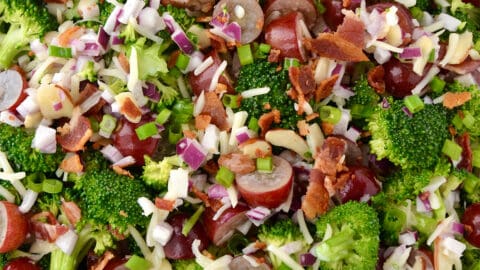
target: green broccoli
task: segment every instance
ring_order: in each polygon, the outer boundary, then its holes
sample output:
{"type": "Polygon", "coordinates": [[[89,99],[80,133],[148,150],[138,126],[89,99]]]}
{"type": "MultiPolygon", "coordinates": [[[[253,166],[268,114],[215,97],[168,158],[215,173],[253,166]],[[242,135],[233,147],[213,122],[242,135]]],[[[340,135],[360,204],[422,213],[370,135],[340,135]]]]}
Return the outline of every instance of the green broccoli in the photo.
{"type": "Polygon", "coordinates": [[[169,106],[173,104],[179,95],[178,91],[172,87],[164,84],[159,80],[157,79],[151,79],[150,82],[152,82],[156,87],[156,88],[160,93],[160,101],[156,104],[157,108],[159,106],[169,106]]]}
{"type": "Polygon", "coordinates": [[[352,117],[354,119],[368,118],[373,112],[373,109],[380,100],[380,97],[375,91],[368,83],[366,76],[361,76],[359,80],[356,81],[352,90],[356,93],[346,103],[347,108],[350,108],[352,117]]]}
{"type": "Polygon", "coordinates": [[[155,43],[151,45],[147,45],[147,41],[146,38],[140,38],[132,41],[136,41],[128,50],[127,56],[130,57],[132,48],[136,48],[135,49],[137,53],[138,65],[138,72],[140,80],[145,80],[149,78],[153,78],[157,77],[161,73],[167,73],[168,71],[167,64],[165,59],[162,55],[165,49],[169,46],[164,44],[155,43]]]}
{"type": "Polygon", "coordinates": [[[8,257],[8,253],[0,253],[0,270],[4,268],[4,266],[8,263],[9,259],[8,257]]]}
{"type": "Polygon", "coordinates": [[[172,261],[172,269],[175,270],[202,270],[203,268],[197,263],[196,263],[195,259],[185,259],[181,260],[178,260],[172,261]]]}
{"type": "Polygon", "coordinates": [[[85,65],[83,69],[79,74],[80,77],[85,79],[91,82],[96,82],[97,80],[97,73],[95,70],[95,63],[92,61],[88,61],[85,65]]]}
{"type": "Polygon", "coordinates": [[[377,159],[387,158],[393,163],[400,166],[404,169],[417,167],[418,168],[433,168],[437,163],[441,155],[442,148],[445,141],[449,136],[447,110],[440,104],[425,104],[423,109],[411,115],[408,114],[404,111],[405,107],[403,100],[397,100],[389,99],[390,107],[386,108],[376,107],[375,111],[368,120],[368,128],[372,135],[372,138],[370,142],[371,152],[377,155],[377,159]]]}
{"type": "Polygon", "coordinates": [[[378,257],[380,226],[377,214],[374,209],[367,204],[354,201],[350,201],[345,204],[337,206],[322,216],[316,221],[317,233],[318,238],[323,240],[314,248],[314,252],[317,258],[321,260],[320,269],[375,269],[378,257]],[[327,234],[329,226],[331,229],[331,235],[327,234]]]}
{"type": "Polygon", "coordinates": [[[452,122],[459,134],[467,132],[472,136],[480,136],[480,90],[477,84],[473,84],[468,87],[457,81],[455,81],[446,85],[446,91],[453,92],[469,92],[472,98],[457,109],[457,113],[452,120],[452,122]]]}
{"type": "Polygon", "coordinates": [[[479,51],[480,47],[480,8],[476,7],[470,3],[462,2],[462,0],[453,0],[450,7],[449,12],[463,23],[459,28],[460,31],[469,31],[473,34],[473,38],[474,48],[479,51]]]}
{"type": "Polygon", "coordinates": [[[469,245],[467,245],[467,249],[463,252],[462,258],[461,256],[463,269],[468,270],[480,270],[480,249],[475,248],[469,245]]]}
{"type": "Polygon", "coordinates": [[[182,166],[183,161],[181,159],[177,154],[173,156],[165,157],[160,161],[156,162],[149,157],[145,155],[145,164],[143,170],[142,178],[147,185],[152,187],[157,190],[164,190],[167,188],[170,172],[175,166],[179,167],[182,166]]]}
{"type": "Polygon", "coordinates": [[[260,116],[270,111],[270,109],[266,109],[264,105],[269,104],[272,109],[278,109],[281,114],[281,121],[278,125],[274,123],[274,126],[290,129],[297,129],[297,122],[301,119],[294,107],[294,101],[288,97],[286,92],[289,88],[289,83],[288,72],[284,69],[277,71],[277,65],[264,60],[257,60],[252,64],[246,65],[241,67],[236,88],[236,92],[242,92],[253,88],[266,87],[270,87],[270,93],[263,95],[259,95],[249,98],[242,99],[241,104],[237,111],[247,111],[250,119],[254,118],[258,120],[260,116]]]}
{"type": "Polygon", "coordinates": [[[6,69],[10,67],[14,59],[20,52],[28,50],[29,43],[34,40],[43,37],[48,31],[56,30],[58,26],[57,21],[54,16],[49,13],[43,0],[4,0],[0,2],[0,7],[1,21],[9,24],[9,28],[0,45],[0,69],[6,69]]]}
{"type": "Polygon", "coordinates": [[[0,150],[5,152],[14,170],[17,171],[36,172],[51,173],[55,172],[64,157],[64,154],[59,148],[55,154],[49,154],[41,153],[31,147],[31,145],[34,135],[25,129],[10,126],[6,124],[0,124],[0,150]]]}
{"type": "Polygon", "coordinates": [[[480,202],[480,178],[479,178],[473,174],[468,172],[464,170],[462,170],[456,175],[462,182],[463,183],[461,191],[461,195],[462,199],[468,203],[468,204],[480,202]]]}
{"type": "MultiPolygon", "coordinates": [[[[269,221],[261,225],[258,229],[258,239],[268,245],[272,245],[278,247],[280,247],[288,243],[296,241],[302,241],[306,248],[306,243],[298,225],[297,225],[290,219],[279,219],[281,220],[273,221],[269,220],[269,221]]],[[[279,269],[283,264],[281,260],[277,256],[270,252],[269,253],[269,257],[274,269],[279,269]]],[[[292,254],[294,257],[300,254],[292,254]]]]}

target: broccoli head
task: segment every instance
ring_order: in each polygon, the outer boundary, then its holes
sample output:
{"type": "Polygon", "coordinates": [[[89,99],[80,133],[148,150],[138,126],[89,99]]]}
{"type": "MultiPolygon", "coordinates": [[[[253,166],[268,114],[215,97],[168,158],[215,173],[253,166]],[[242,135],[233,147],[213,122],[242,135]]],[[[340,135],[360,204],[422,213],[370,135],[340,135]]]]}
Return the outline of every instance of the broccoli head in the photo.
{"type": "Polygon", "coordinates": [[[400,166],[404,169],[409,168],[433,168],[437,163],[441,154],[442,148],[445,141],[449,137],[448,126],[448,118],[446,109],[440,104],[425,104],[424,108],[412,115],[405,112],[404,100],[396,100],[390,99],[390,108],[385,108],[377,107],[372,115],[368,120],[368,128],[372,135],[372,139],[370,142],[371,152],[377,155],[377,159],[387,158],[393,163],[400,166]]]}
{"type": "Polygon", "coordinates": [[[314,253],[321,262],[320,269],[375,269],[378,257],[380,226],[377,214],[374,209],[367,204],[355,201],[350,201],[345,204],[340,205],[334,208],[321,217],[316,221],[317,235],[322,240],[314,249],[314,253]],[[328,232],[331,227],[331,236],[328,232]]]}
{"type": "Polygon", "coordinates": [[[142,178],[147,185],[152,187],[158,190],[163,190],[167,189],[170,172],[175,166],[179,167],[183,163],[181,159],[178,155],[168,157],[164,157],[161,161],[156,162],[149,157],[145,155],[145,164],[143,170],[142,178]]]}
{"type": "Polygon", "coordinates": [[[54,16],[49,13],[43,0],[5,0],[0,2],[1,21],[9,24],[9,28],[0,45],[0,69],[6,69],[10,67],[15,57],[22,51],[27,49],[30,42],[36,39],[41,38],[49,31],[55,30],[58,26],[57,21],[54,16]]]}
{"type": "Polygon", "coordinates": [[[351,111],[352,118],[357,119],[366,118],[370,116],[373,112],[373,108],[379,103],[380,97],[375,91],[368,83],[366,76],[361,76],[355,83],[352,90],[354,91],[355,95],[349,98],[346,105],[351,111]]]}
{"type": "Polygon", "coordinates": [[[0,124],[0,150],[6,153],[7,157],[12,164],[13,169],[17,171],[36,172],[51,173],[56,171],[64,156],[64,154],[59,148],[55,154],[49,154],[41,153],[31,147],[32,142],[34,135],[26,130],[22,128],[13,127],[6,124],[0,124]]]}
{"type": "Polygon", "coordinates": [[[242,92],[254,88],[269,87],[271,91],[267,94],[254,96],[254,97],[242,99],[240,107],[236,110],[241,111],[247,111],[249,114],[249,119],[253,118],[258,119],[264,114],[269,112],[272,108],[281,111],[281,122],[275,125],[279,127],[290,129],[297,129],[297,121],[301,119],[294,107],[294,101],[288,97],[286,92],[289,87],[288,71],[284,69],[277,71],[277,65],[264,60],[256,60],[254,63],[243,66],[240,70],[239,77],[237,81],[236,92],[242,92]]]}
{"type": "Polygon", "coordinates": [[[480,136],[480,90],[477,84],[473,84],[468,87],[457,81],[454,82],[446,85],[446,90],[452,92],[456,93],[461,92],[469,92],[471,95],[471,99],[458,108],[457,114],[454,117],[452,121],[459,134],[460,133],[467,132],[472,136],[480,136]]]}
{"type": "Polygon", "coordinates": [[[462,199],[468,203],[468,204],[480,202],[480,178],[479,178],[473,174],[468,172],[464,170],[458,172],[455,176],[459,178],[463,183],[462,187],[461,192],[462,199]]]}
{"type": "Polygon", "coordinates": [[[467,245],[467,249],[463,252],[462,258],[461,256],[463,269],[470,270],[480,270],[480,249],[475,248],[467,245]]]}
{"type": "Polygon", "coordinates": [[[204,269],[194,260],[196,259],[183,259],[181,260],[176,260],[172,262],[172,269],[175,270],[200,270],[204,269]]]}
{"type": "Polygon", "coordinates": [[[470,31],[473,35],[473,43],[475,44],[474,48],[478,50],[480,47],[480,8],[470,3],[464,2],[461,0],[453,0],[451,4],[450,11],[451,15],[462,21],[463,25],[459,27],[461,31],[470,31]]]}

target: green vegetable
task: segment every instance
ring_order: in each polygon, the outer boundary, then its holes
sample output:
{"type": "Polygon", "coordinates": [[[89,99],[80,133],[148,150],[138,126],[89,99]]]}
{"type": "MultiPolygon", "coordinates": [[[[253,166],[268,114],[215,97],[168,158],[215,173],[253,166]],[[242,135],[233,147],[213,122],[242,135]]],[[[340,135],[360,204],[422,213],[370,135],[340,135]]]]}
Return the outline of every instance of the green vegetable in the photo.
{"type": "Polygon", "coordinates": [[[455,128],[457,129],[458,133],[462,133],[467,132],[472,136],[480,136],[480,90],[478,86],[474,84],[469,86],[466,86],[455,80],[454,82],[446,85],[445,90],[456,93],[461,92],[469,92],[471,95],[471,99],[458,108],[454,109],[464,117],[459,118],[460,121],[455,124],[455,128]]]}
{"type": "Polygon", "coordinates": [[[257,158],[256,161],[256,167],[258,171],[263,172],[272,172],[273,168],[273,163],[271,155],[270,157],[261,158],[257,158]]]}
{"type": "Polygon", "coordinates": [[[63,183],[60,181],[56,179],[45,179],[42,184],[42,191],[53,194],[59,193],[62,191],[63,187],[63,183]]]}
{"type": "Polygon", "coordinates": [[[155,123],[156,122],[150,122],[142,125],[135,129],[135,131],[137,135],[140,140],[144,140],[158,134],[158,129],[155,123]]]}
{"type": "Polygon", "coordinates": [[[205,211],[205,207],[202,205],[201,205],[189,219],[185,222],[183,227],[182,230],[182,234],[185,236],[187,236],[191,230],[195,225],[201,216],[204,211],[205,211]]]}
{"type": "Polygon", "coordinates": [[[96,82],[97,80],[97,73],[95,70],[95,63],[92,61],[88,61],[83,69],[79,74],[80,77],[85,79],[91,82],[96,82]]]}
{"type": "Polygon", "coordinates": [[[240,63],[242,66],[250,64],[254,61],[251,48],[250,49],[250,44],[247,44],[237,47],[237,52],[240,63]]]}
{"type": "Polygon", "coordinates": [[[128,269],[133,270],[139,270],[148,269],[151,267],[151,263],[147,260],[136,255],[133,255],[126,263],[125,265],[128,269]]]}
{"type": "Polygon", "coordinates": [[[342,115],[342,111],[336,107],[325,105],[327,106],[322,106],[320,109],[320,114],[319,112],[320,118],[323,122],[327,122],[333,124],[337,124],[340,120],[342,115]]]}
{"type": "Polygon", "coordinates": [[[183,259],[179,260],[176,260],[172,261],[172,269],[177,270],[203,270],[203,268],[197,263],[196,263],[195,259],[183,259]]]}
{"type": "Polygon", "coordinates": [[[404,101],[405,105],[407,108],[411,113],[415,113],[423,109],[425,105],[423,102],[423,100],[417,95],[416,95],[405,96],[404,101]]]}
{"type": "Polygon", "coordinates": [[[143,167],[142,180],[149,186],[157,190],[163,190],[167,189],[170,171],[176,167],[182,166],[183,162],[179,156],[175,155],[173,156],[165,157],[160,161],[156,162],[147,156],[144,157],[145,161],[145,165],[143,167]]]}
{"type": "Polygon", "coordinates": [[[350,201],[345,204],[339,205],[334,208],[318,219],[316,223],[317,231],[317,237],[323,240],[314,250],[316,256],[321,260],[320,269],[375,269],[378,257],[380,224],[374,209],[367,204],[354,201],[350,201]],[[332,235],[328,239],[324,239],[327,227],[332,228],[332,235]]]}
{"type": "Polygon", "coordinates": [[[369,117],[374,112],[374,108],[378,103],[380,101],[380,97],[375,91],[368,83],[366,76],[362,75],[355,83],[352,90],[354,91],[355,95],[348,99],[346,105],[351,111],[351,115],[353,119],[361,119],[369,117]]]}
{"type": "Polygon", "coordinates": [[[222,166],[220,166],[218,171],[215,177],[216,181],[223,186],[228,188],[229,187],[232,185],[235,178],[235,174],[226,167],[222,166]]]}
{"type": "Polygon", "coordinates": [[[397,100],[389,99],[390,108],[385,109],[378,106],[368,120],[368,130],[372,133],[372,138],[370,142],[371,152],[377,155],[377,159],[387,158],[395,164],[400,166],[405,169],[410,168],[433,168],[438,161],[444,142],[449,136],[447,110],[441,105],[425,104],[425,108],[410,116],[403,111],[404,105],[403,100],[397,100]]]}
{"type": "Polygon", "coordinates": [[[462,262],[462,269],[469,270],[480,270],[480,249],[467,245],[467,249],[463,252],[462,258],[461,256],[462,262]]]}
{"type": "Polygon", "coordinates": [[[461,156],[462,151],[462,147],[460,146],[455,142],[451,140],[447,139],[447,141],[446,139],[442,148],[442,153],[446,155],[452,159],[453,160],[459,160],[461,156]]]}

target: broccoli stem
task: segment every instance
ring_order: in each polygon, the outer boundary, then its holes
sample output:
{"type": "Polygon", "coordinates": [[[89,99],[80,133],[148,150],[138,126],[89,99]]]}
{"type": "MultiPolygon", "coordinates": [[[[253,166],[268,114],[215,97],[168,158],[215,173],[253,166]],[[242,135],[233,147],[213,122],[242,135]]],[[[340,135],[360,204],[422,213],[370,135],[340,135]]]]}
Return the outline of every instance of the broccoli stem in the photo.
{"type": "Polygon", "coordinates": [[[92,230],[88,227],[84,227],[78,235],[78,239],[75,245],[75,247],[71,255],[66,254],[58,248],[51,252],[50,270],[73,270],[77,269],[79,264],[87,254],[88,252],[95,242],[92,236],[92,230]]]}
{"type": "Polygon", "coordinates": [[[354,242],[354,232],[349,226],[341,228],[340,232],[336,233],[330,238],[324,241],[317,246],[316,251],[317,257],[321,260],[329,262],[343,260],[351,255],[351,250],[353,246],[354,242]]]}
{"type": "Polygon", "coordinates": [[[26,44],[25,36],[22,32],[21,27],[16,25],[12,25],[7,33],[2,40],[0,47],[0,69],[6,69],[10,67],[13,61],[17,54],[23,50],[26,44]]]}

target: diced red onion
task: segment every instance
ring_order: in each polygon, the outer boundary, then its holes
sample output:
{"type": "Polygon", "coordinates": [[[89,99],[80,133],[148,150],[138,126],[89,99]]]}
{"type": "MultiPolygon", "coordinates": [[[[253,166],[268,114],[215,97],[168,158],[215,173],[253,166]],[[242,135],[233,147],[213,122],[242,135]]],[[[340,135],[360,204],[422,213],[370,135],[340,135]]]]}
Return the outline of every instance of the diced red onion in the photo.
{"type": "Polygon", "coordinates": [[[452,231],[457,234],[463,235],[464,231],[464,224],[456,222],[453,222],[452,227],[452,231]]]}
{"type": "Polygon", "coordinates": [[[355,93],[351,90],[341,85],[335,85],[333,89],[333,93],[334,95],[345,99],[349,99],[351,97],[355,95],[355,93]]]}
{"type": "Polygon", "coordinates": [[[93,93],[85,100],[85,101],[80,104],[80,107],[81,113],[85,113],[97,104],[98,104],[103,93],[102,91],[97,91],[93,93]]]}
{"type": "Polygon", "coordinates": [[[213,185],[209,187],[207,193],[209,198],[216,199],[220,199],[228,196],[228,193],[224,186],[223,186],[219,184],[213,184],[213,185]]]}
{"type": "Polygon", "coordinates": [[[160,94],[156,89],[155,85],[151,83],[147,82],[146,85],[146,86],[148,86],[143,88],[143,92],[144,96],[148,97],[151,101],[156,102],[160,101],[160,94]]]}
{"type": "Polygon", "coordinates": [[[229,22],[230,18],[230,16],[228,12],[220,12],[218,15],[213,17],[209,24],[214,27],[222,28],[229,22]]]}
{"type": "Polygon", "coordinates": [[[286,244],[280,247],[284,252],[290,255],[298,252],[302,250],[303,246],[303,242],[300,240],[296,240],[298,241],[289,242],[286,244]]]}
{"type": "Polygon", "coordinates": [[[179,47],[184,53],[189,54],[193,53],[194,49],[194,47],[190,40],[188,38],[184,31],[182,29],[178,29],[171,35],[172,39],[179,47]]]}
{"type": "Polygon", "coordinates": [[[190,60],[186,69],[185,72],[187,72],[187,73],[195,70],[201,65],[204,63],[204,58],[205,58],[204,54],[200,51],[196,50],[198,51],[194,51],[190,56],[190,60]]]}
{"type": "Polygon", "coordinates": [[[251,254],[256,252],[257,251],[258,251],[257,243],[254,242],[249,244],[244,248],[242,249],[242,253],[245,254],[251,254]]]}
{"type": "Polygon", "coordinates": [[[453,237],[449,236],[451,237],[446,237],[443,239],[442,240],[442,246],[449,251],[455,254],[455,256],[460,257],[461,257],[466,248],[466,244],[457,240],[453,237]]]}
{"type": "Polygon", "coordinates": [[[138,17],[138,21],[139,25],[148,30],[152,33],[155,34],[159,31],[164,29],[165,28],[165,24],[161,17],[156,9],[149,7],[145,7],[140,13],[138,17]]]}
{"type": "Polygon", "coordinates": [[[343,67],[343,65],[341,64],[337,64],[333,70],[332,69],[331,75],[335,75],[340,73],[343,67]]]}
{"type": "Polygon", "coordinates": [[[241,27],[237,22],[233,22],[226,25],[226,26],[222,28],[222,32],[236,41],[241,41],[241,27]]]}
{"type": "Polygon", "coordinates": [[[383,98],[381,104],[382,108],[386,109],[390,108],[390,104],[386,98],[383,98]]]}
{"type": "Polygon", "coordinates": [[[303,266],[311,266],[316,262],[316,258],[313,254],[309,253],[305,253],[300,255],[300,264],[303,266]]]}
{"type": "Polygon", "coordinates": [[[360,136],[361,134],[361,132],[356,128],[352,126],[353,127],[350,127],[344,135],[345,137],[354,142],[356,142],[360,136]]]}
{"type": "Polygon", "coordinates": [[[166,222],[161,222],[155,226],[152,233],[152,238],[163,246],[167,244],[167,243],[170,239],[173,233],[173,229],[171,225],[166,222]]]}
{"type": "Polygon", "coordinates": [[[82,52],[84,51],[86,46],[84,42],[78,39],[75,39],[70,42],[71,47],[75,50],[76,53],[82,52]]]}
{"type": "Polygon", "coordinates": [[[38,54],[46,53],[48,49],[48,48],[45,44],[41,43],[42,42],[38,39],[34,39],[30,44],[30,47],[32,51],[33,51],[35,55],[40,55],[38,54]]]}
{"type": "Polygon", "coordinates": [[[130,18],[137,18],[143,7],[145,6],[145,2],[142,0],[127,0],[127,1],[123,7],[123,11],[121,15],[119,16],[118,21],[119,21],[124,24],[127,24],[130,18]]]}
{"type": "Polygon", "coordinates": [[[412,119],[413,115],[407,107],[403,107],[402,110],[410,119],[411,117],[412,119]]]}
{"type": "Polygon", "coordinates": [[[167,12],[164,12],[162,16],[164,22],[167,28],[167,29],[170,33],[174,33],[176,30],[181,29],[181,28],[172,16],[167,12]]]}
{"type": "Polygon", "coordinates": [[[427,213],[432,211],[432,208],[428,199],[428,196],[422,196],[422,194],[416,197],[416,205],[417,211],[423,213],[427,213]]]}
{"type": "Polygon", "coordinates": [[[36,148],[37,149],[42,153],[55,153],[56,151],[56,130],[52,128],[43,125],[39,125],[36,130],[34,137],[32,141],[32,148],[36,148]]]}
{"type": "Polygon", "coordinates": [[[333,133],[336,134],[341,135],[345,135],[346,131],[347,131],[348,125],[351,119],[350,111],[345,109],[342,109],[342,114],[338,123],[335,124],[334,127],[333,133]]]}
{"type": "Polygon", "coordinates": [[[238,129],[235,135],[236,138],[238,143],[240,144],[250,139],[250,135],[247,127],[242,127],[238,129]]]}
{"type": "Polygon", "coordinates": [[[404,48],[402,53],[400,53],[399,57],[405,59],[410,59],[417,58],[422,56],[421,49],[418,47],[407,47],[405,48],[404,48]]]}
{"type": "Polygon", "coordinates": [[[407,246],[415,244],[418,239],[418,233],[415,231],[408,231],[399,235],[399,243],[407,246]]]}
{"type": "Polygon", "coordinates": [[[65,233],[61,235],[56,239],[55,244],[66,254],[71,255],[74,249],[78,239],[78,235],[74,231],[70,229],[65,233]]]}
{"type": "Polygon", "coordinates": [[[254,221],[262,221],[264,220],[270,215],[271,211],[271,210],[265,207],[261,206],[258,206],[246,212],[246,216],[255,223],[254,221]]]}
{"type": "Polygon", "coordinates": [[[97,40],[100,45],[106,50],[107,49],[110,37],[106,31],[105,31],[103,27],[100,27],[98,35],[98,39],[97,40]]]}
{"type": "Polygon", "coordinates": [[[425,96],[423,100],[425,104],[433,104],[433,101],[431,97],[427,96],[425,96]]]}
{"type": "Polygon", "coordinates": [[[112,39],[112,45],[123,45],[124,43],[124,39],[122,37],[118,36],[113,36],[112,39]]]}
{"type": "Polygon", "coordinates": [[[189,180],[189,185],[192,186],[193,186],[200,190],[204,190],[204,188],[207,182],[207,177],[209,177],[205,174],[195,174],[197,175],[192,175],[189,180]]]}
{"type": "Polygon", "coordinates": [[[181,156],[184,162],[188,164],[193,170],[196,170],[202,165],[206,158],[208,152],[195,140],[191,140],[191,141],[186,148],[181,156]]]}
{"type": "Polygon", "coordinates": [[[115,163],[119,161],[123,158],[123,156],[119,150],[114,146],[110,144],[102,148],[100,151],[104,157],[113,163],[115,163]]]}
{"type": "Polygon", "coordinates": [[[24,122],[17,117],[16,115],[11,112],[7,110],[0,112],[0,122],[2,122],[14,127],[18,127],[22,125],[23,125],[24,122]]]}
{"type": "Polygon", "coordinates": [[[183,138],[179,140],[176,145],[176,153],[179,155],[183,155],[185,151],[189,144],[190,143],[188,138],[183,138]]]}
{"type": "Polygon", "coordinates": [[[85,44],[85,49],[80,53],[83,55],[95,57],[93,56],[99,56],[100,54],[100,46],[98,43],[94,42],[88,42],[86,43],[85,44]]]}

